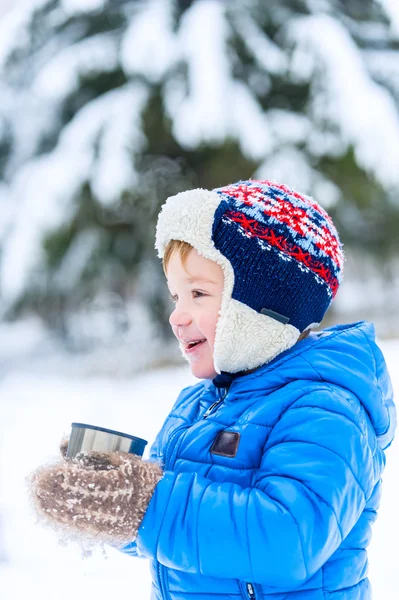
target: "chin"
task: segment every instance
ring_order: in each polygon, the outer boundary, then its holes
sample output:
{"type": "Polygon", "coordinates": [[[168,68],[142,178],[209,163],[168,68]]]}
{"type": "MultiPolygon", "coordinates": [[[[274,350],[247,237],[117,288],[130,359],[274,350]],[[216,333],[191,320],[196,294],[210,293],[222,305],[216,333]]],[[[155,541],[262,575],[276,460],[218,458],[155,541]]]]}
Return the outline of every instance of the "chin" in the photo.
{"type": "Polygon", "coordinates": [[[197,378],[202,379],[213,379],[217,374],[213,366],[198,365],[193,364],[192,366],[191,364],[191,371],[193,375],[197,378]]]}

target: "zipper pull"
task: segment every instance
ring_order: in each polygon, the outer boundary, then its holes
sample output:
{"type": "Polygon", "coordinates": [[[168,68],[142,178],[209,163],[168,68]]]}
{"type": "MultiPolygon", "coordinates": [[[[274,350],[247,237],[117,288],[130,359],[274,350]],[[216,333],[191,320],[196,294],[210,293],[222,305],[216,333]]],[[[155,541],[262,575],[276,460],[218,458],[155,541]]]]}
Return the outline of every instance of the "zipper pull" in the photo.
{"type": "Polygon", "coordinates": [[[206,411],[203,416],[203,419],[206,419],[208,416],[213,410],[217,405],[221,403],[222,399],[220,399],[212,404],[206,411]]]}
{"type": "Polygon", "coordinates": [[[256,600],[256,598],[254,588],[252,584],[250,583],[246,583],[248,598],[252,600],[256,600]]]}
{"type": "Polygon", "coordinates": [[[211,413],[225,398],[227,394],[227,389],[226,389],[224,394],[220,399],[216,401],[210,406],[208,408],[204,414],[202,418],[202,419],[206,419],[211,413]]]}

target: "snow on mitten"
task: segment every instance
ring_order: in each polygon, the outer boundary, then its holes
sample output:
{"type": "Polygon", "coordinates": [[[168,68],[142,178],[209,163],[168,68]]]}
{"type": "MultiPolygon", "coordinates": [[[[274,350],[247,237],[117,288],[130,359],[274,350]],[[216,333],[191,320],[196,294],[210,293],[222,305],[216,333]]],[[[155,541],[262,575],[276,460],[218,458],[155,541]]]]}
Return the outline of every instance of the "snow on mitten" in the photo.
{"type": "Polygon", "coordinates": [[[83,534],[90,539],[115,545],[121,545],[134,540],[156,486],[163,474],[162,468],[156,463],[142,460],[138,455],[115,452],[109,454],[94,452],[79,453],[72,461],[62,459],[55,464],[41,467],[34,472],[30,479],[31,492],[36,510],[45,520],[67,532],[83,534]]]}
{"type": "Polygon", "coordinates": [[[68,447],[69,439],[68,437],[64,437],[61,441],[59,446],[59,450],[62,457],[65,458],[66,458],[67,449],[68,447]]]}

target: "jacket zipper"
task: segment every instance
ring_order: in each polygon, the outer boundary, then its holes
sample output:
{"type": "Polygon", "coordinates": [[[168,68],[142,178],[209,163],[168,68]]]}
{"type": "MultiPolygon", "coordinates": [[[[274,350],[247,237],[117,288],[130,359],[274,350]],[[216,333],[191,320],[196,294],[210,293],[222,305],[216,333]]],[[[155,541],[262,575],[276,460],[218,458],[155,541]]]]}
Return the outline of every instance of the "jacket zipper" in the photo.
{"type": "Polygon", "coordinates": [[[250,600],[256,600],[256,597],[254,587],[252,583],[246,583],[246,587],[247,595],[250,600]]]}
{"type": "MultiPolygon", "coordinates": [[[[226,397],[228,392],[228,388],[223,388],[224,392],[222,396],[219,400],[214,402],[206,411],[201,419],[206,419],[217,407],[217,406],[223,402],[226,397]]],[[[245,583],[246,591],[246,595],[249,600],[256,600],[256,596],[254,587],[252,583],[249,582],[245,583]]]]}
{"type": "MultiPolygon", "coordinates": [[[[166,600],[167,599],[166,592],[166,587],[163,576],[162,564],[158,561],[158,575],[160,587],[161,597],[166,600]]],[[[202,419],[206,419],[215,409],[217,406],[223,402],[227,395],[228,389],[224,387],[224,393],[221,398],[213,403],[206,411],[202,417],[202,419]]],[[[169,440],[167,447],[165,451],[165,457],[164,466],[165,470],[167,469],[168,457],[168,452],[171,447],[171,442],[181,430],[187,428],[187,426],[183,426],[176,429],[173,433],[169,440]]],[[[254,595],[248,597],[251,599],[255,599],[254,595]]]]}
{"type": "MultiPolygon", "coordinates": [[[[166,587],[163,576],[162,564],[158,561],[158,574],[160,590],[161,594],[161,598],[165,600],[169,597],[169,594],[166,595],[166,587]]],[[[165,451],[165,455],[164,466],[165,470],[167,469],[168,459],[168,452],[171,447],[171,442],[181,430],[186,428],[186,426],[181,426],[174,431],[170,438],[165,451]]]]}
{"type": "Polygon", "coordinates": [[[245,582],[241,580],[239,580],[239,586],[241,590],[242,596],[245,600],[256,600],[256,598],[255,587],[253,583],[245,582]]]}

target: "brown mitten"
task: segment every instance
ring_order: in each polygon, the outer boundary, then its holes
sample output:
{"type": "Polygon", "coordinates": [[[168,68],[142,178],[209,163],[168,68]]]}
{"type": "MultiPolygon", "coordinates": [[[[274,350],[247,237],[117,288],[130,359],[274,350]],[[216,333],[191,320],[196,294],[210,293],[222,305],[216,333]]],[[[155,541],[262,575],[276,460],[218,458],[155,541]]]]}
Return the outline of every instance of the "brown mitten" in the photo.
{"type": "Polygon", "coordinates": [[[84,534],[90,539],[117,545],[126,543],[134,540],[156,486],[163,474],[162,468],[156,463],[142,460],[138,455],[117,452],[106,454],[95,452],[87,452],[78,454],[74,460],[62,459],[55,464],[42,467],[33,473],[30,480],[31,491],[36,509],[41,517],[67,531],[84,534]]]}

